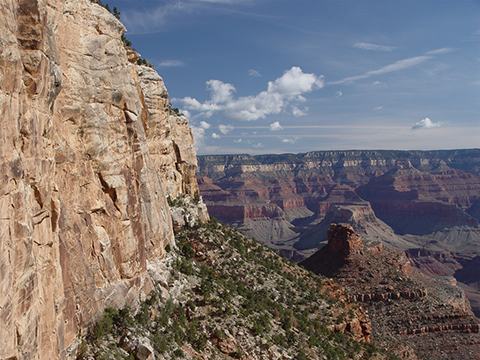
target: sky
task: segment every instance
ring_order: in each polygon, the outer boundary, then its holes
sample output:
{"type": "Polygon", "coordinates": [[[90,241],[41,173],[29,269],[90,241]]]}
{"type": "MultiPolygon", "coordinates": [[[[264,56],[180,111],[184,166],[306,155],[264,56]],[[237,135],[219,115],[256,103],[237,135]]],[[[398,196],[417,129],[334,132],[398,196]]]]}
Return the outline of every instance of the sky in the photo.
{"type": "Polygon", "coordinates": [[[165,82],[172,104],[188,117],[193,130],[197,154],[249,154],[300,153],[319,150],[379,149],[412,150],[480,148],[480,0],[433,1],[397,0],[368,1],[360,0],[173,0],[169,1],[117,0],[102,0],[111,7],[117,7],[127,31],[126,36],[136,50],[153,65],[165,82]]]}

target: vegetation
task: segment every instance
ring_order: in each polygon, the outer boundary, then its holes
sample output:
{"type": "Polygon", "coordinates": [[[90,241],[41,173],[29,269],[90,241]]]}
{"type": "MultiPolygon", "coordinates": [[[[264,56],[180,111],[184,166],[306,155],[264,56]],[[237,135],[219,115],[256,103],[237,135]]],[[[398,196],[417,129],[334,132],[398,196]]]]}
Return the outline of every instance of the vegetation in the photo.
{"type": "Polygon", "coordinates": [[[148,67],[153,68],[153,65],[145,59],[139,58],[137,61],[137,65],[143,65],[148,67]]]}
{"type": "Polygon", "coordinates": [[[294,359],[308,359],[314,354],[320,358],[336,359],[359,358],[368,359],[378,352],[373,345],[356,341],[351,334],[332,331],[336,324],[351,321],[361,309],[346,300],[338,286],[337,290],[330,281],[316,276],[299,267],[252,239],[246,237],[235,229],[222,225],[212,217],[210,222],[193,226],[176,233],[176,243],[165,262],[169,264],[171,277],[167,284],[157,284],[147,300],[141,304],[135,315],[128,307],[121,310],[107,308],[104,315],[85,338],[78,358],[89,357],[110,359],[135,355],[135,347],[128,342],[136,338],[147,338],[154,352],[167,358],[193,358],[189,354],[201,354],[210,358],[248,358],[255,352],[266,358],[273,354],[290,356],[294,359]],[[172,290],[183,287],[180,297],[165,296],[165,286],[172,290]]]}
{"type": "Polygon", "coordinates": [[[170,116],[171,115],[175,115],[179,116],[183,115],[179,110],[178,108],[173,107],[171,103],[169,103],[168,107],[170,116]]]}

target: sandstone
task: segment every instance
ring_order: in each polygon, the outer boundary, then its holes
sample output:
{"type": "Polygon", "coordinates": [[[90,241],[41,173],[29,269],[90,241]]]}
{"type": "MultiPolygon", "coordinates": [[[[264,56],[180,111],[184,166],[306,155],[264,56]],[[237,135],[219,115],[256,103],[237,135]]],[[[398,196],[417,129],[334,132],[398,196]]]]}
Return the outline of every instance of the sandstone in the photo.
{"type": "MultiPolygon", "coordinates": [[[[77,334],[101,316],[105,306],[123,307],[128,304],[134,308],[153,288],[147,270],[148,262],[163,258],[165,245],[173,243],[173,230],[166,194],[176,197],[183,193],[193,198],[198,190],[195,179],[196,159],[187,118],[170,114],[166,90],[160,77],[152,70],[132,64],[132,55],[124,46],[120,36],[126,31],[122,24],[104,8],[87,0],[70,1],[48,0],[0,0],[0,112],[2,120],[0,127],[0,274],[0,358],[66,358],[69,344],[74,344],[77,334]]],[[[201,205],[197,211],[205,219],[208,215],[201,205]]]]}
{"type": "Polygon", "coordinates": [[[359,251],[362,245],[361,237],[355,233],[352,227],[348,225],[336,224],[331,224],[330,229],[327,234],[328,240],[328,248],[333,252],[337,252],[341,251],[344,256],[348,257],[351,253],[355,251],[359,251]]]}

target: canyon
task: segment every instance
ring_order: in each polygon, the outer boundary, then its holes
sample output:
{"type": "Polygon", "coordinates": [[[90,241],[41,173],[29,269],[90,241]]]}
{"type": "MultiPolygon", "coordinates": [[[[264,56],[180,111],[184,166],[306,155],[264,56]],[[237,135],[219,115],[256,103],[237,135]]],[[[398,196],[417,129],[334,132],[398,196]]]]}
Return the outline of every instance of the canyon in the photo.
{"type": "Polygon", "coordinates": [[[472,301],[473,310],[480,315],[479,299],[480,279],[473,270],[480,254],[479,206],[480,202],[480,149],[416,151],[365,150],[352,151],[318,151],[301,154],[259,155],[207,155],[198,157],[199,170],[197,174],[200,192],[212,216],[237,227],[247,234],[281,252],[289,258],[298,261],[307,258],[327,244],[327,234],[331,223],[344,223],[350,225],[366,241],[378,241],[390,248],[405,251],[412,263],[429,275],[442,276],[454,276],[472,301]]]}
{"type": "Polygon", "coordinates": [[[349,225],[332,223],[327,233],[328,243],[312,256],[300,263],[306,269],[332,278],[342,285],[349,297],[362,304],[368,313],[372,323],[372,336],[377,339],[389,339],[388,347],[394,347],[401,343],[414,350],[415,354],[424,359],[476,359],[480,350],[479,320],[471,312],[469,301],[452,276],[433,277],[422,274],[410,261],[403,251],[390,249],[378,241],[364,241],[349,225]]]}
{"type": "MultiPolygon", "coordinates": [[[[171,301],[176,310],[170,313],[172,324],[186,308],[184,325],[213,337],[209,347],[235,358],[241,349],[255,358],[290,358],[285,343],[300,325],[308,323],[301,312],[294,316],[290,308],[316,312],[319,335],[311,353],[319,358],[336,350],[335,344],[343,344],[345,352],[367,353],[371,333],[381,337],[391,324],[380,323],[387,318],[379,306],[372,320],[359,302],[428,299],[428,286],[419,286],[402,275],[399,289],[348,293],[350,284],[338,277],[340,284],[311,274],[227,226],[219,225],[209,213],[295,260],[305,260],[327,244],[332,223],[350,223],[348,241],[333,242],[328,249],[342,252],[342,260],[361,255],[365,241],[369,253],[385,255],[383,259],[408,272],[411,265],[439,279],[431,280],[433,289],[453,288],[445,297],[456,311],[438,311],[425,328],[417,318],[394,334],[401,336],[456,330],[460,334],[478,332],[478,325],[469,312],[465,293],[475,309],[480,309],[480,281],[476,272],[480,250],[480,153],[479,149],[423,152],[377,151],[312,152],[307,154],[203,156],[197,158],[188,119],[172,109],[162,77],[150,67],[136,63],[141,56],[121,39],[126,27],[97,0],[0,0],[0,271],[0,359],[81,359],[82,345],[108,312],[131,311],[132,318],[144,317],[152,330],[168,333],[170,327],[153,324],[171,301]],[[208,313],[232,311],[230,304],[220,304],[223,296],[228,296],[236,309],[228,325],[233,332],[214,331],[208,313]],[[271,303],[256,316],[253,330],[248,313],[238,318],[245,304],[254,309],[261,293],[270,293],[271,303]],[[259,345],[254,335],[265,318],[274,325],[259,345]],[[196,275],[215,280],[216,298],[207,297],[209,282],[196,275]],[[143,310],[154,294],[161,303],[143,310]],[[275,348],[266,346],[278,330],[275,348]],[[347,348],[352,340],[361,342],[358,349],[347,348]],[[453,285],[455,276],[464,292],[453,285]],[[270,304],[280,304],[276,314],[270,304]],[[289,297],[295,286],[296,297],[289,297]]],[[[133,337],[131,329],[123,329],[131,336],[121,340],[123,355],[154,359],[161,351],[153,350],[148,341],[133,337]]],[[[168,351],[173,355],[183,344],[171,341],[168,351]]],[[[390,267],[378,267],[377,277],[392,271],[390,267]]],[[[116,356],[104,349],[104,356],[116,356]]]]}

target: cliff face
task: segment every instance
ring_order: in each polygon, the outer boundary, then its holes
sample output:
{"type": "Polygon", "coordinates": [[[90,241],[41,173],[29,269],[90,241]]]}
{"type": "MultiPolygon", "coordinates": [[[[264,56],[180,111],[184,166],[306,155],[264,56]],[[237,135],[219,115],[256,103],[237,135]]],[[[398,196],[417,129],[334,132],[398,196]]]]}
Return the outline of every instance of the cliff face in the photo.
{"type": "Polygon", "coordinates": [[[0,167],[0,358],[34,359],[66,357],[68,348],[81,328],[96,320],[106,306],[134,305],[150,291],[151,281],[147,274],[147,262],[163,257],[164,246],[173,241],[172,224],[165,193],[173,197],[184,193],[193,196],[197,190],[194,174],[196,162],[191,133],[186,118],[169,116],[168,95],[161,79],[153,70],[130,63],[120,37],[125,30],[122,24],[103,8],[86,0],[71,1],[49,0],[0,0],[0,167]]]}

